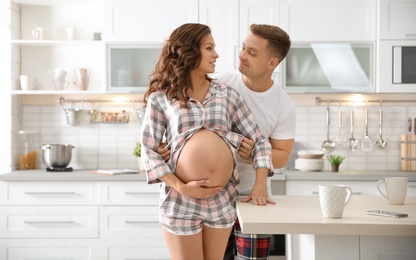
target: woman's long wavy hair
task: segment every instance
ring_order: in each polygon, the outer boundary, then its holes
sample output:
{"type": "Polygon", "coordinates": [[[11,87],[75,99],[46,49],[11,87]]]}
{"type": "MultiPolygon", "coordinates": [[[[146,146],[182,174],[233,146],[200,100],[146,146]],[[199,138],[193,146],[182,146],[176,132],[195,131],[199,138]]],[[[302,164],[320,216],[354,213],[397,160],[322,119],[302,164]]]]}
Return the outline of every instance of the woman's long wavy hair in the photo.
{"type": "MultiPolygon", "coordinates": [[[[146,103],[151,93],[160,90],[164,90],[169,101],[175,100],[179,102],[181,107],[185,107],[189,97],[187,94],[187,90],[193,86],[190,77],[190,72],[199,67],[201,61],[200,50],[200,46],[203,38],[211,32],[210,28],[206,25],[195,23],[188,23],[182,25],[173,31],[168,39],[165,43],[158,61],[153,72],[149,77],[149,87],[144,96],[144,102],[146,103]]],[[[205,77],[209,80],[211,79],[206,75],[205,77]]]]}

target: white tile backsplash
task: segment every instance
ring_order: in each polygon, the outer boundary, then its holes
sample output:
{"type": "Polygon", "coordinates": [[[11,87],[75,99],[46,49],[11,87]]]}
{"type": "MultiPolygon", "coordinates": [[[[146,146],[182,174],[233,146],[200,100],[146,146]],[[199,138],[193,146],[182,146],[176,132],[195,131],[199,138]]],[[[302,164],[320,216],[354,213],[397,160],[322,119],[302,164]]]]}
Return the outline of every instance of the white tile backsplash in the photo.
{"type": "MultiPolygon", "coordinates": [[[[131,121],[127,124],[90,124],[88,113],[84,111],[80,117],[80,125],[71,127],[66,126],[65,112],[58,106],[32,106],[26,105],[21,108],[21,129],[37,129],[40,134],[39,144],[50,143],[68,143],[74,145],[72,160],[70,166],[76,168],[137,168],[137,159],[132,153],[136,142],[140,137],[139,125],[135,114],[130,114],[131,121]]],[[[383,138],[389,143],[384,150],[374,145],[372,152],[362,152],[361,147],[361,141],[354,152],[349,149],[346,144],[338,145],[334,153],[344,155],[346,158],[341,166],[341,170],[400,170],[400,134],[407,134],[407,117],[416,117],[416,110],[414,106],[384,106],[383,138]]],[[[297,106],[297,126],[296,141],[301,143],[309,149],[321,149],[321,144],[326,138],[326,106],[297,106]]],[[[369,136],[375,142],[379,137],[379,106],[369,106],[369,136]]],[[[354,107],[355,114],[354,137],[361,140],[365,132],[365,107],[354,107]]],[[[339,131],[339,106],[330,106],[330,139],[335,141],[339,131]]],[[[350,138],[350,106],[341,106],[342,117],[341,130],[346,139],[350,138]]],[[[39,168],[44,167],[40,160],[39,168]]]]}

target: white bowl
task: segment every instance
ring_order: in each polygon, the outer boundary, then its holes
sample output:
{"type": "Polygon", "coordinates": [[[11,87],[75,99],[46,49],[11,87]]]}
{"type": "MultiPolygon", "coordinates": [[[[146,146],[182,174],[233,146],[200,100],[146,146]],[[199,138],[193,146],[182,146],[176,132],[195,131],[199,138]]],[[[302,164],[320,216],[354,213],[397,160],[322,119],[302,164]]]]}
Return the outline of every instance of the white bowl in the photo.
{"type": "Polygon", "coordinates": [[[302,171],[319,171],[323,169],[325,160],[323,159],[307,159],[299,158],[295,160],[295,169],[302,171]]]}
{"type": "Polygon", "coordinates": [[[319,159],[323,158],[324,154],[326,154],[322,151],[318,150],[301,150],[297,152],[299,153],[298,154],[299,158],[308,159],[319,159]]]}

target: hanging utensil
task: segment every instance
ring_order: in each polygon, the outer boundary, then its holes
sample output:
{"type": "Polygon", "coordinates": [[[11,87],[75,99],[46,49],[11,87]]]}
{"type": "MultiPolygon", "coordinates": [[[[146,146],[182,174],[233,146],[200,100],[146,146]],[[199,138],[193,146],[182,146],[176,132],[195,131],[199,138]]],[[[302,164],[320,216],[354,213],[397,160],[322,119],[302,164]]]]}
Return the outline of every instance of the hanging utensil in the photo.
{"type": "Polygon", "coordinates": [[[347,145],[347,138],[343,131],[342,126],[342,108],[341,110],[342,105],[342,101],[340,101],[338,112],[338,133],[335,139],[336,144],[339,146],[343,146],[347,145]]]}
{"type": "Polygon", "coordinates": [[[352,151],[356,151],[355,150],[358,145],[358,140],[354,138],[353,131],[354,133],[354,111],[352,107],[351,110],[351,128],[351,136],[349,140],[349,147],[352,151]]]}
{"type": "Polygon", "coordinates": [[[366,128],[364,136],[362,140],[361,145],[362,151],[367,152],[369,152],[373,150],[373,142],[369,136],[368,135],[368,101],[367,101],[365,109],[365,126],[366,128]]]}
{"type": "Polygon", "coordinates": [[[334,141],[329,140],[329,136],[330,120],[330,110],[329,105],[328,103],[327,110],[327,135],[326,139],[321,145],[322,148],[324,152],[329,153],[334,151],[335,149],[335,145],[336,145],[334,141]]]}
{"type": "Polygon", "coordinates": [[[376,145],[381,148],[384,148],[387,144],[388,143],[384,140],[383,139],[382,135],[383,119],[383,115],[382,100],[380,103],[380,109],[379,114],[380,118],[379,122],[380,130],[380,135],[379,140],[376,141],[376,145]]]}

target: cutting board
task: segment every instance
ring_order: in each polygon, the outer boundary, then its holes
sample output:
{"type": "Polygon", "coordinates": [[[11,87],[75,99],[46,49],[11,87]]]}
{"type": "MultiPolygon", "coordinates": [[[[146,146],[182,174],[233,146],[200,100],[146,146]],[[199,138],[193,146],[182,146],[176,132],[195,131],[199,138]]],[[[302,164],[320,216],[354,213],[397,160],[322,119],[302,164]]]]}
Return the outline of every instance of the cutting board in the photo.
{"type": "Polygon", "coordinates": [[[400,144],[401,148],[401,170],[404,171],[416,171],[416,134],[402,134],[401,136],[401,140],[400,144]]]}

